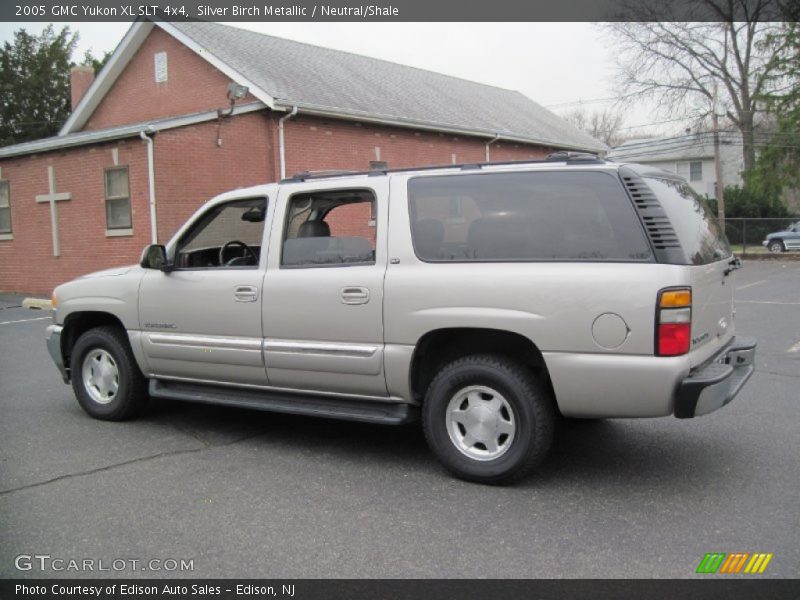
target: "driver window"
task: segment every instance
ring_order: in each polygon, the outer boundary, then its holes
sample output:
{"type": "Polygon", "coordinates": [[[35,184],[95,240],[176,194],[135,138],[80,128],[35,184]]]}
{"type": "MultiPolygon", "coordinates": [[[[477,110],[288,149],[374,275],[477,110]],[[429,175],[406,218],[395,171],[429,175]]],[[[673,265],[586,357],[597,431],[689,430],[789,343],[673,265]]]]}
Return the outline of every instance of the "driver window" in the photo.
{"type": "Polygon", "coordinates": [[[181,239],[176,250],[175,261],[176,268],[253,268],[258,266],[260,256],[266,210],[266,198],[255,198],[244,200],[238,200],[219,205],[209,209],[181,239]]]}

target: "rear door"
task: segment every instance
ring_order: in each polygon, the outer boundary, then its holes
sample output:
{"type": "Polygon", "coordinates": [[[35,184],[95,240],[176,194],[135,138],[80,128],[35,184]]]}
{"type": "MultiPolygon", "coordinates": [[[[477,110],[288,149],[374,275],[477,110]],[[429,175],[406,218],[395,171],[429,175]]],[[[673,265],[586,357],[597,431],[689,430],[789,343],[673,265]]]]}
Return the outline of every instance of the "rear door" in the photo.
{"type": "Polygon", "coordinates": [[[362,183],[344,185],[336,180],[283,185],[278,196],[263,293],[264,356],[270,385],[297,390],[385,397],[387,392],[383,366],[383,287],[386,264],[388,185],[386,177],[364,177],[362,183]]]}
{"type": "Polygon", "coordinates": [[[727,240],[705,201],[694,192],[687,183],[675,180],[647,177],[647,184],[654,191],[666,213],[683,249],[692,291],[692,316],[690,360],[693,366],[702,363],[728,343],[734,333],[733,319],[734,309],[735,271],[732,267],[733,256],[727,240]]]}

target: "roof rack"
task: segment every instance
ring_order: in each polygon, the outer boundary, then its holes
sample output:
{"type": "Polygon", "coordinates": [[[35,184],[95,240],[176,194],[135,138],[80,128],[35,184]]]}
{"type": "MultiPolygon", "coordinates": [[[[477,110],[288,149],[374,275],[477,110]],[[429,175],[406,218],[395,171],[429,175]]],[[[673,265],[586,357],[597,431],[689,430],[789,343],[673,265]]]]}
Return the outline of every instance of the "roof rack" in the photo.
{"type": "Polygon", "coordinates": [[[373,169],[361,171],[335,170],[307,171],[301,172],[280,181],[280,183],[296,183],[310,180],[354,176],[365,176],[369,177],[382,176],[395,173],[440,170],[481,170],[486,167],[501,166],[506,166],[560,162],[583,164],[606,164],[605,160],[592,153],[559,151],[549,155],[544,159],[530,160],[532,159],[489,162],[450,164],[397,168],[391,169],[373,169]]]}
{"type": "Polygon", "coordinates": [[[546,160],[556,162],[556,161],[577,162],[605,162],[604,160],[599,158],[597,154],[586,152],[562,151],[557,151],[547,156],[546,160]]]}
{"type": "Polygon", "coordinates": [[[335,177],[346,176],[360,173],[354,170],[338,169],[329,169],[327,170],[309,170],[298,173],[287,179],[288,180],[301,180],[318,178],[335,177]]]}

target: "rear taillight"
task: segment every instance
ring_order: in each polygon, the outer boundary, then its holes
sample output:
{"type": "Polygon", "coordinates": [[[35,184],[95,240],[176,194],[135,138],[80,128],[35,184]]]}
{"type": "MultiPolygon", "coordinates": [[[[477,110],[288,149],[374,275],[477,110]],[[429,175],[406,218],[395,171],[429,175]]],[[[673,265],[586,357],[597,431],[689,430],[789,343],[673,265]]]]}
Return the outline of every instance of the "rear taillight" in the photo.
{"type": "Polygon", "coordinates": [[[691,288],[669,288],[659,292],[656,316],[656,354],[660,356],[676,356],[688,353],[691,342],[691,307],[692,297],[691,288]]]}

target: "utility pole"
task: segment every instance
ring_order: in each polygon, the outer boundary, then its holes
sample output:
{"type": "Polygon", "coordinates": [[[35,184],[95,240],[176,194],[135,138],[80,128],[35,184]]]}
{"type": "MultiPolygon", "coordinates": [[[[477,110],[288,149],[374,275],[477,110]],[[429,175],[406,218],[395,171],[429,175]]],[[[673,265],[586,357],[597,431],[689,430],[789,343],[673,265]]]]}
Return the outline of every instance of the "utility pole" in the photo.
{"type": "Polygon", "coordinates": [[[724,185],[722,179],[722,173],[720,157],[720,148],[718,114],[720,111],[718,104],[717,86],[715,84],[714,89],[712,112],[713,139],[716,185],[716,199],[719,224],[724,234],[725,228],[725,214],[724,191],[724,185]]]}

